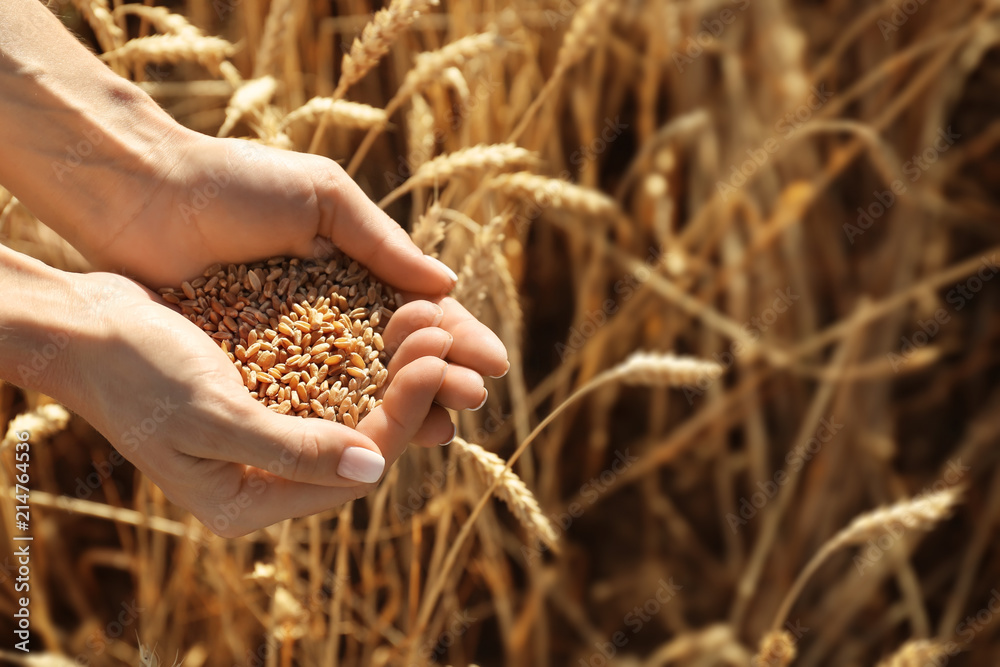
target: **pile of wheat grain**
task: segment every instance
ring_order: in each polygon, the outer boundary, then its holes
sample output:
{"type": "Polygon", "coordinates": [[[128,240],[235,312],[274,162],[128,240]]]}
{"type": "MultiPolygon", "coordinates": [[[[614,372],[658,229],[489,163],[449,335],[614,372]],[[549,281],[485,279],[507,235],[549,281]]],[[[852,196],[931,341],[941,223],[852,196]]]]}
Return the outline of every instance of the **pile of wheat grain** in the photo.
{"type": "Polygon", "coordinates": [[[276,258],[251,265],[210,266],[201,277],[180,287],[160,290],[164,300],[179,307],[182,313],[212,337],[237,366],[250,393],[267,407],[279,413],[337,421],[352,427],[381,402],[380,395],[388,375],[388,355],[381,335],[400,298],[374,279],[365,268],[339,253],[329,260],[308,260],[276,258]]]}

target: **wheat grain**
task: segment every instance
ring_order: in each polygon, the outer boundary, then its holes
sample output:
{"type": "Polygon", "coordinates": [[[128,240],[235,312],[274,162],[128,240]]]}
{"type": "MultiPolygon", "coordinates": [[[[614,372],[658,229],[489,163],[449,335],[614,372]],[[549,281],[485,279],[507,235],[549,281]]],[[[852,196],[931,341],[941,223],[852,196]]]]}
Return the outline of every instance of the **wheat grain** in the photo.
{"type": "Polygon", "coordinates": [[[389,6],[377,12],[370,23],[365,26],[360,37],[355,39],[349,52],[343,58],[340,76],[333,97],[341,98],[348,88],[361,79],[369,71],[387,54],[392,43],[402,31],[406,30],[418,16],[438,4],[438,0],[393,0],[389,6]]]}
{"type": "Polygon", "coordinates": [[[907,641],[893,654],[878,663],[877,667],[927,667],[942,664],[939,659],[949,654],[940,642],[933,640],[926,640],[921,639],[907,641]]]}
{"type": "Polygon", "coordinates": [[[474,468],[484,484],[489,486],[499,479],[495,492],[496,496],[504,502],[519,521],[529,532],[532,536],[542,540],[551,548],[556,549],[558,545],[558,538],[547,517],[542,513],[535,497],[518,476],[505,467],[506,463],[501,458],[477,445],[456,436],[451,445],[451,449],[474,468]]]}
{"type": "Polygon", "coordinates": [[[160,292],[164,300],[174,305],[217,342],[240,372],[247,389],[261,403],[278,413],[335,420],[353,427],[382,401],[378,396],[387,379],[388,356],[380,337],[396,306],[398,297],[372,278],[366,269],[337,251],[329,261],[277,258],[248,265],[209,267],[199,279],[160,292]]]}
{"type": "Polygon", "coordinates": [[[523,200],[543,208],[552,207],[590,216],[614,220],[622,219],[622,211],[614,200],[600,192],[579,186],[560,180],[528,172],[518,172],[511,174],[502,174],[487,181],[485,187],[503,194],[508,197],[523,200]]]}
{"type": "Polygon", "coordinates": [[[267,105],[277,90],[277,82],[272,76],[265,76],[259,79],[254,79],[246,82],[235,91],[228,104],[225,113],[225,119],[218,133],[218,137],[225,137],[242,118],[248,114],[255,113],[267,105]]]}
{"type": "Polygon", "coordinates": [[[505,142],[504,144],[478,145],[458,150],[451,153],[439,156],[420,166],[407,181],[380,201],[379,206],[383,208],[407,192],[419,187],[438,184],[443,181],[458,177],[471,177],[491,169],[499,169],[517,166],[519,167],[538,163],[537,153],[505,142]]]}
{"type": "Polygon", "coordinates": [[[212,71],[219,71],[221,64],[235,52],[235,46],[222,38],[199,35],[192,33],[183,33],[175,35],[157,35],[129,40],[122,47],[101,55],[102,60],[128,64],[145,63],[177,63],[183,61],[195,61],[212,71]]]}

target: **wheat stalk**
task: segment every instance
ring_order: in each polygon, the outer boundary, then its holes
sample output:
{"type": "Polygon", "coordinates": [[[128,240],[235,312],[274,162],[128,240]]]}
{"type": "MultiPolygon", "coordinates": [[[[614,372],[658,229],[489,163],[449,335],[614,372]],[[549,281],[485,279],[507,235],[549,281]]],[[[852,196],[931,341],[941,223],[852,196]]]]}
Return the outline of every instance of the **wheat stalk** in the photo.
{"type": "Polygon", "coordinates": [[[223,61],[235,52],[235,46],[222,38],[191,33],[184,33],[175,35],[157,35],[132,39],[116,50],[101,55],[102,60],[120,62],[131,64],[140,63],[175,63],[183,61],[196,61],[212,71],[219,71],[223,61]]]}
{"type": "Polygon", "coordinates": [[[504,502],[519,521],[529,532],[532,536],[542,539],[550,548],[556,549],[558,538],[547,517],[542,513],[537,500],[521,479],[506,467],[506,462],[495,454],[486,450],[477,444],[468,442],[457,436],[450,446],[464,460],[470,463],[486,486],[494,489],[495,495],[504,502]]]}
{"type": "Polygon", "coordinates": [[[315,122],[327,115],[337,125],[347,128],[362,129],[369,128],[384,122],[386,118],[385,110],[364,104],[334,99],[330,97],[314,97],[305,104],[291,112],[282,120],[280,125],[281,129],[285,129],[297,122],[315,122]]]}
{"type": "Polygon", "coordinates": [[[949,654],[939,641],[918,639],[906,642],[893,654],[878,663],[877,667],[923,667],[940,664],[937,659],[949,654]]]}
{"type": "Polygon", "coordinates": [[[952,508],[960,500],[961,488],[954,487],[904,500],[890,506],[880,508],[858,516],[851,523],[823,545],[798,576],[779,608],[771,629],[776,630],[780,627],[808,579],[830,556],[840,548],[863,543],[870,539],[880,537],[888,527],[900,525],[907,529],[931,530],[937,523],[949,516],[952,508]]]}
{"type": "Polygon", "coordinates": [[[256,55],[254,67],[254,78],[260,78],[266,75],[280,75],[278,68],[278,60],[285,51],[286,42],[294,17],[293,0],[272,0],[264,26],[263,33],[256,55]]]}
{"type": "Polygon", "coordinates": [[[236,90],[230,99],[225,112],[225,120],[216,136],[223,137],[227,136],[232,129],[245,115],[259,111],[269,103],[277,89],[277,81],[271,76],[264,77],[247,81],[236,90]]]}
{"type": "MultiPolygon", "coordinates": [[[[448,68],[461,65],[503,46],[504,42],[497,32],[485,32],[466,36],[435,51],[422,53],[417,56],[414,67],[409,71],[399,89],[386,107],[387,118],[391,116],[403,102],[440,76],[442,72],[448,68]]],[[[347,167],[347,174],[353,175],[377,136],[384,128],[384,124],[371,128],[347,167]]]]}
{"type": "Polygon", "coordinates": [[[523,200],[544,207],[552,207],[590,216],[615,220],[620,220],[623,216],[621,209],[614,200],[600,192],[560,180],[528,172],[518,172],[510,174],[502,174],[486,181],[485,188],[499,192],[508,197],[523,200]]]}
{"type": "Polygon", "coordinates": [[[482,144],[458,150],[451,153],[439,156],[421,165],[405,183],[391,192],[378,203],[380,208],[384,208],[404,194],[416,188],[437,184],[443,181],[458,177],[470,177],[490,169],[530,165],[538,162],[537,154],[524,148],[507,143],[487,145],[482,144]]]}
{"type": "MultiPolygon", "coordinates": [[[[571,406],[590,393],[609,384],[623,381],[620,367],[629,367],[633,372],[636,384],[647,386],[668,386],[674,383],[672,374],[663,372],[645,372],[654,367],[664,369],[659,360],[664,357],[673,355],[652,355],[637,353],[644,355],[639,363],[632,357],[623,364],[599,374],[578,389],[543,419],[521,443],[505,464],[504,469],[509,471],[527,448],[539,435],[550,424],[571,406]]],[[[454,568],[459,552],[470,534],[473,526],[500,483],[498,476],[481,497],[479,502],[466,519],[455,538],[436,577],[428,588],[420,608],[415,629],[417,633],[422,632],[430,618],[434,606],[443,589],[447,574],[454,568]]],[[[715,378],[721,375],[723,369],[716,364],[712,371],[715,378]]]]}

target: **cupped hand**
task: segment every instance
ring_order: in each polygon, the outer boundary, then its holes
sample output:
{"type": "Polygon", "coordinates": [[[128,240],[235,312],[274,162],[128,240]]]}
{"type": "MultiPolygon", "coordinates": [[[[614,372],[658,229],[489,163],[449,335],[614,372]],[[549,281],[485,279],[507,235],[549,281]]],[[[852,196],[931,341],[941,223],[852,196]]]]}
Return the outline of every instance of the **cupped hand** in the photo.
{"type": "Polygon", "coordinates": [[[96,331],[85,340],[76,341],[77,373],[88,380],[86,389],[65,401],[162,489],[169,499],[190,511],[218,535],[237,536],[281,520],[329,509],[366,494],[410,443],[439,444],[451,438],[451,426],[433,419],[434,396],[449,392],[456,401],[473,401],[454,379],[446,362],[432,355],[413,359],[398,369],[379,406],[363,419],[356,430],[331,421],[280,415],[259,404],[245,389],[239,372],[213,340],[180,314],[160,303],[154,293],[119,275],[96,273],[81,277],[85,297],[94,305],[96,331]]]}

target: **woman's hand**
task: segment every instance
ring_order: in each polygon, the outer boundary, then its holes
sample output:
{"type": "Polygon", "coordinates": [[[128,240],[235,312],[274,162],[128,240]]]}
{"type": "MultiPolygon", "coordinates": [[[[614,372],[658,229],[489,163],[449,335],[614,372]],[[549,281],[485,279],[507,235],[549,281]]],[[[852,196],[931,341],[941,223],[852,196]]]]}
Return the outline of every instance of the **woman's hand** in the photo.
{"type": "MultiPolygon", "coordinates": [[[[428,355],[399,364],[381,405],[363,419],[356,430],[330,421],[280,415],[262,406],[246,392],[239,372],[217,345],[195,325],[163,304],[150,291],[119,275],[98,273],[75,277],[77,301],[91,305],[82,309],[96,328],[89,336],[72,336],[67,349],[71,370],[64,376],[83,378],[78,390],[58,397],[100,431],[113,446],[159,486],[171,501],[187,509],[219,535],[236,536],[281,520],[329,509],[366,494],[411,442],[426,446],[438,445],[453,437],[450,422],[433,419],[435,395],[451,408],[467,408],[477,397],[467,390],[468,378],[456,377],[443,360],[428,355]]],[[[398,327],[386,335],[396,337],[406,333],[398,327]]]]}

